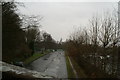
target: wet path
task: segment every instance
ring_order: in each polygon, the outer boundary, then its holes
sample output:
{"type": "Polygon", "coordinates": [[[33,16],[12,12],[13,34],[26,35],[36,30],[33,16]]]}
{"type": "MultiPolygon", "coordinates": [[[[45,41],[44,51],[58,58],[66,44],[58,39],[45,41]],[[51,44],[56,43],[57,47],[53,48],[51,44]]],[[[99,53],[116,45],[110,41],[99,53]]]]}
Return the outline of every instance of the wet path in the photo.
{"type": "Polygon", "coordinates": [[[29,65],[30,66],[26,68],[34,70],[41,72],[45,74],[59,78],[67,78],[68,77],[67,74],[67,70],[65,56],[63,51],[58,51],[51,53],[44,56],[36,60],[29,65]]]}

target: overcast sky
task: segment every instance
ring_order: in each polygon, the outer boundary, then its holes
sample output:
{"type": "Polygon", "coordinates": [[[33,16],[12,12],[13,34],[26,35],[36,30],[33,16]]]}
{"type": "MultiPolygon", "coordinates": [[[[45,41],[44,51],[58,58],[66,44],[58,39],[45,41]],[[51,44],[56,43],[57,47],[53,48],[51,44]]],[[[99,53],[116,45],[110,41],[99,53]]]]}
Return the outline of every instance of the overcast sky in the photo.
{"type": "Polygon", "coordinates": [[[83,28],[85,25],[87,28],[88,24],[88,20],[94,15],[92,14],[100,14],[100,15],[107,10],[108,12],[108,10],[112,10],[117,6],[117,2],[24,2],[25,7],[19,7],[20,11],[22,14],[31,15],[39,15],[43,17],[43,19],[41,21],[42,28],[41,29],[46,31],[46,32],[50,33],[55,40],[60,40],[62,38],[63,40],[67,40],[65,39],[68,38],[69,34],[73,32],[75,30],[73,29],[81,26],[83,28]]]}

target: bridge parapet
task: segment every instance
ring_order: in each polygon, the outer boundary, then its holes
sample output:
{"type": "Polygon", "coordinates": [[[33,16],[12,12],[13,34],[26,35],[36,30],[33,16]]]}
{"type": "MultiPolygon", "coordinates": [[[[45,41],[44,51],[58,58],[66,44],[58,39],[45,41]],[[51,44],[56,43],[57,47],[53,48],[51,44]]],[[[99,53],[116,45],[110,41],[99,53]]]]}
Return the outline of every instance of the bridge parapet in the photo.
{"type": "Polygon", "coordinates": [[[47,75],[43,73],[32,70],[31,70],[21,67],[13,65],[0,61],[0,72],[4,72],[2,73],[6,72],[10,72],[13,73],[17,75],[25,76],[29,76],[33,78],[54,78],[51,76],[47,75]]]}

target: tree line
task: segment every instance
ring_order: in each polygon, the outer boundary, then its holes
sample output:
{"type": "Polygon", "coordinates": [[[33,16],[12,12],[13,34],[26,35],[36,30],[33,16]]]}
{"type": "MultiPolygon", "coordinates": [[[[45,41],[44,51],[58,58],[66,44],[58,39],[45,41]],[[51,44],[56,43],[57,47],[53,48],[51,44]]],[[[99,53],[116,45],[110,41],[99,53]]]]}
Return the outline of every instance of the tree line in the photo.
{"type": "Polygon", "coordinates": [[[25,59],[31,56],[38,51],[38,52],[42,50],[43,48],[44,50],[51,49],[56,49],[61,48],[60,45],[60,43],[58,43],[52,38],[51,34],[50,34],[46,32],[41,31],[40,28],[41,27],[40,22],[43,17],[39,16],[31,15],[32,16],[25,15],[18,13],[18,9],[17,6],[23,6],[24,8],[24,4],[12,1],[11,2],[7,2],[3,1],[0,5],[2,6],[2,60],[6,62],[10,63],[14,61],[20,61],[25,59]]]}
{"type": "Polygon", "coordinates": [[[120,30],[118,26],[118,14],[116,10],[112,11],[114,12],[107,11],[109,12],[105,12],[102,16],[98,15],[94,15],[89,21],[89,26],[88,26],[85,28],[84,29],[80,28],[75,31],[71,34],[69,39],[67,40],[65,44],[65,48],[69,56],[75,60],[82,68],[86,70],[86,75],[87,73],[89,77],[108,77],[108,75],[113,75],[110,77],[116,77],[118,74],[118,56],[120,52],[120,48],[118,44],[119,44],[120,40],[120,33],[119,35],[120,30]]]}

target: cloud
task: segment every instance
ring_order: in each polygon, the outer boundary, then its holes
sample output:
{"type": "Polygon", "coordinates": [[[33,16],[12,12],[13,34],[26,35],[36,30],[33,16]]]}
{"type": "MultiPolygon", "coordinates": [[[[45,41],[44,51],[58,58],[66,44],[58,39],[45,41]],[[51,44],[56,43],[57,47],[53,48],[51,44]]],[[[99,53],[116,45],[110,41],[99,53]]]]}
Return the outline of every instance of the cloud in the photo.
{"type": "Polygon", "coordinates": [[[84,26],[88,24],[88,19],[90,19],[95,12],[95,14],[97,13],[101,15],[105,10],[110,9],[108,10],[113,10],[113,7],[117,5],[117,3],[109,2],[99,2],[101,3],[95,2],[91,3],[87,2],[88,3],[84,2],[77,2],[79,3],[73,2],[74,3],[66,2],[26,2],[24,3],[26,7],[25,8],[19,7],[21,13],[28,15],[40,15],[44,17],[42,21],[41,20],[41,25],[43,26],[42,30],[43,29],[50,33],[56,40],[60,40],[62,37],[64,41],[65,40],[69,34],[70,32],[74,31],[73,28],[74,25],[78,26],[80,25],[84,26]]]}

